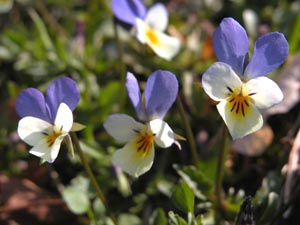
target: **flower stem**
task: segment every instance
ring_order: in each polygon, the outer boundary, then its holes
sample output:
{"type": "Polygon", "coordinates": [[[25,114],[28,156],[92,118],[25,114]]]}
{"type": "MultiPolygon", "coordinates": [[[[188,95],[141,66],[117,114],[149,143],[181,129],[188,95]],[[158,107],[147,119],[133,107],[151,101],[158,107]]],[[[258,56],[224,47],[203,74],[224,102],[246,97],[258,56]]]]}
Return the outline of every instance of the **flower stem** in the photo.
{"type": "Polygon", "coordinates": [[[192,155],[193,163],[196,167],[198,166],[199,158],[197,151],[195,139],[189,122],[186,114],[180,97],[178,95],[177,98],[176,102],[179,109],[180,114],[186,131],[187,136],[187,140],[188,140],[192,155]]]}
{"type": "Polygon", "coordinates": [[[115,18],[113,22],[114,26],[114,30],[115,40],[117,44],[118,58],[119,71],[120,77],[120,96],[119,101],[120,99],[119,106],[119,110],[121,113],[125,105],[126,97],[126,91],[125,87],[126,77],[126,67],[124,62],[123,53],[122,43],[121,42],[119,36],[117,24],[115,18]]]}
{"type": "Polygon", "coordinates": [[[215,182],[215,189],[216,203],[216,207],[222,214],[224,209],[223,198],[222,180],[223,170],[223,169],[225,157],[227,146],[226,142],[227,138],[227,132],[225,124],[222,127],[222,134],[221,138],[220,151],[218,157],[217,168],[215,182]]]}
{"type": "MultiPolygon", "coordinates": [[[[73,132],[70,133],[72,141],[72,142],[74,146],[76,151],[77,151],[85,170],[96,192],[97,196],[101,201],[105,207],[108,212],[109,212],[109,210],[107,202],[105,197],[99,185],[98,184],[96,179],[92,171],[84,154],[81,148],[77,137],[75,133],[73,132]]],[[[115,225],[116,223],[117,225],[116,220],[112,214],[110,216],[115,225]]]]}

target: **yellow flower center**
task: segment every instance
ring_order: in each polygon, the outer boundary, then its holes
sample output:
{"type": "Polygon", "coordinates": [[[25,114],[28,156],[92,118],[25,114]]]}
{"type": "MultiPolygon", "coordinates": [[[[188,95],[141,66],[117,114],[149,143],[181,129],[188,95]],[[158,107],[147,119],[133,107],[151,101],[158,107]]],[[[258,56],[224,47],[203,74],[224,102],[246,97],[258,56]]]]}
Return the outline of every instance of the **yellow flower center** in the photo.
{"type": "Polygon", "coordinates": [[[153,147],[154,142],[155,134],[154,134],[147,128],[139,131],[137,131],[138,135],[136,139],[135,144],[137,152],[143,155],[143,157],[149,154],[153,147]]]}
{"type": "Polygon", "coordinates": [[[46,142],[49,148],[50,147],[54,144],[54,143],[57,138],[62,135],[62,126],[61,128],[53,127],[54,128],[50,128],[48,131],[48,133],[46,133],[46,142]]]}
{"type": "Polygon", "coordinates": [[[159,39],[155,33],[151,28],[148,28],[146,31],[146,36],[150,41],[151,42],[155,45],[158,45],[159,43],[159,39]]]}
{"type": "Polygon", "coordinates": [[[229,90],[229,96],[227,100],[229,105],[230,112],[236,116],[239,117],[245,117],[248,113],[250,109],[251,96],[257,94],[255,93],[251,93],[245,86],[241,86],[241,87],[234,89],[232,89],[229,87],[226,88],[229,90]]]}

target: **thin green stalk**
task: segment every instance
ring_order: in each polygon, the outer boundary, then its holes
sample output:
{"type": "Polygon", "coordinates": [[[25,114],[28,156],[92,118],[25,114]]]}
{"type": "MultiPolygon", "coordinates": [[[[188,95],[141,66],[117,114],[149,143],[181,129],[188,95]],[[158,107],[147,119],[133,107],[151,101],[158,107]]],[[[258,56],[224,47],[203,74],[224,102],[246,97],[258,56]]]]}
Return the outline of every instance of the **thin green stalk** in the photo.
{"type": "Polygon", "coordinates": [[[215,189],[216,203],[216,207],[222,214],[223,212],[224,207],[223,200],[223,191],[222,187],[223,169],[224,163],[227,146],[226,139],[227,141],[227,130],[225,124],[223,124],[222,129],[222,134],[221,138],[220,151],[218,157],[217,168],[215,182],[215,189]]]}
{"type": "MultiPolygon", "coordinates": [[[[77,137],[75,133],[71,131],[70,136],[71,134],[72,144],[74,145],[75,149],[75,151],[77,151],[85,170],[96,192],[97,196],[102,202],[106,209],[108,213],[110,213],[106,198],[105,197],[92,171],[84,154],[81,148],[77,137]]],[[[112,214],[110,214],[111,219],[115,222],[113,223],[117,225],[116,220],[112,214]]]]}
{"type": "Polygon", "coordinates": [[[124,61],[122,44],[120,40],[118,30],[116,21],[115,20],[113,21],[114,25],[114,30],[115,40],[117,44],[118,56],[118,61],[120,77],[120,96],[119,101],[120,99],[119,106],[119,111],[122,112],[125,105],[126,99],[126,91],[125,87],[126,77],[126,67],[124,61]]]}
{"type": "Polygon", "coordinates": [[[195,139],[189,122],[186,114],[180,97],[178,95],[176,101],[182,120],[183,123],[186,131],[187,136],[187,140],[188,140],[192,155],[193,162],[195,166],[198,166],[199,158],[197,151],[195,139]]]}

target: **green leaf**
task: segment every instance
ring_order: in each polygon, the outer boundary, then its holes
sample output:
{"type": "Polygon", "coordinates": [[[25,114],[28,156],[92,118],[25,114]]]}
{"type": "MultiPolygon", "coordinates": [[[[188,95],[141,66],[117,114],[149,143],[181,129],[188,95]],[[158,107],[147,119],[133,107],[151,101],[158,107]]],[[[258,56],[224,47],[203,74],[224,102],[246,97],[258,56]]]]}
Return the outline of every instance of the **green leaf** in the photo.
{"type": "Polygon", "coordinates": [[[181,182],[176,186],[171,198],[172,201],[177,208],[185,213],[192,212],[194,211],[194,194],[192,190],[185,182],[181,182]]]}
{"type": "Polygon", "coordinates": [[[106,209],[102,201],[98,198],[94,200],[93,205],[93,210],[95,211],[96,215],[99,215],[104,216],[106,211],[106,209]]]}
{"type": "Polygon", "coordinates": [[[290,49],[290,53],[293,53],[299,50],[300,44],[299,46],[300,36],[300,15],[299,13],[295,15],[294,14],[294,19],[290,25],[290,32],[288,40],[289,42],[290,49]]]}
{"type": "Polygon", "coordinates": [[[53,50],[54,48],[54,46],[48,33],[46,26],[43,21],[40,17],[35,10],[31,9],[28,11],[31,18],[35,24],[38,31],[43,44],[44,44],[44,47],[48,50],[53,50]]]}
{"type": "Polygon", "coordinates": [[[89,178],[79,175],[78,176],[72,179],[71,182],[70,186],[75,189],[79,191],[84,193],[88,193],[90,184],[90,182],[89,178]]]}
{"type": "Polygon", "coordinates": [[[258,190],[257,191],[253,200],[253,203],[258,204],[263,204],[263,203],[268,197],[271,192],[279,193],[281,190],[281,186],[282,180],[281,173],[272,171],[267,174],[267,175],[263,180],[260,189],[258,190]]]}
{"type": "Polygon", "coordinates": [[[197,225],[203,225],[202,219],[202,215],[198,215],[200,216],[197,216],[196,221],[197,225]]]}
{"type": "Polygon", "coordinates": [[[91,116],[93,120],[95,120],[98,122],[104,121],[110,113],[111,114],[118,107],[121,87],[120,81],[110,81],[110,82],[105,85],[106,86],[101,86],[100,91],[98,91],[98,93],[97,106],[101,107],[101,114],[94,114],[91,116]]]}
{"type": "Polygon", "coordinates": [[[47,57],[50,61],[59,62],[57,54],[56,54],[54,45],[50,37],[49,33],[45,24],[42,19],[35,10],[31,9],[28,10],[30,16],[34,23],[38,31],[40,39],[43,45],[47,52],[47,57]]]}
{"type": "Polygon", "coordinates": [[[150,225],[167,225],[168,223],[167,218],[164,211],[162,210],[164,209],[158,208],[152,213],[152,215],[150,219],[150,225]]]}
{"type": "Polygon", "coordinates": [[[102,88],[100,92],[99,103],[102,106],[108,106],[112,104],[112,102],[116,102],[118,103],[119,98],[120,82],[118,81],[111,81],[111,82],[106,85],[106,86],[102,88]]]}
{"type": "Polygon", "coordinates": [[[171,225],[188,225],[188,224],[183,218],[171,211],[170,211],[168,215],[169,215],[169,221],[171,225]]]}
{"type": "Polygon", "coordinates": [[[273,217],[274,216],[277,209],[278,204],[279,200],[279,197],[277,193],[273,192],[270,192],[266,201],[266,206],[257,224],[258,225],[265,225],[270,224],[270,222],[273,217]]]}
{"type": "Polygon", "coordinates": [[[132,192],[130,184],[127,177],[123,172],[123,171],[119,170],[116,174],[118,182],[118,188],[121,194],[125,197],[126,197],[132,194],[132,192]]]}
{"type": "Polygon", "coordinates": [[[1,46],[0,47],[0,59],[8,60],[12,58],[12,54],[10,53],[9,49],[5,48],[7,47],[1,46]]]}
{"type": "Polygon", "coordinates": [[[86,213],[90,206],[90,202],[88,197],[86,193],[74,188],[75,187],[67,187],[63,190],[62,195],[64,200],[68,206],[71,211],[76,214],[81,214],[86,213]]]}
{"type": "Polygon", "coordinates": [[[198,198],[205,200],[207,198],[204,196],[207,196],[211,194],[213,189],[212,188],[212,180],[211,180],[199,169],[193,166],[183,166],[175,165],[173,166],[176,171],[181,177],[188,185],[193,191],[198,198]]]}
{"type": "Polygon", "coordinates": [[[121,214],[119,217],[118,221],[118,225],[142,225],[142,223],[141,219],[134,215],[130,214],[121,214]]]}

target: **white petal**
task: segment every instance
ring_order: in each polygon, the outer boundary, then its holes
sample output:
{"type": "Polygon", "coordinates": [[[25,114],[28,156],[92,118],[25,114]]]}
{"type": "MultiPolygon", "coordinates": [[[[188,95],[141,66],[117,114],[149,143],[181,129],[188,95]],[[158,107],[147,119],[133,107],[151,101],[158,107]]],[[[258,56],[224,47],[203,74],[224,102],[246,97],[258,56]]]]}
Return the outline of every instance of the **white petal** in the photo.
{"type": "Polygon", "coordinates": [[[51,157],[50,156],[50,148],[47,144],[45,140],[46,139],[43,139],[35,145],[29,152],[34,155],[43,159],[47,161],[50,161],[51,157]]]}
{"type": "Polygon", "coordinates": [[[261,114],[260,113],[252,103],[249,104],[249,109],[245,115],[243,116],[239,115],[238,117],[235,113],[236,112],[231,112],[231,109],[229,105],[226,101],[221,101],[217,106],[217,108],[220,114],[228,128],[231,135],[233,139],[236,139],[244,137],[246,135],[254,132],[261,128],[263,124],[263,119],[261,114]]]}
{"type": "Polygon", "coordinates": [[[29,152],[34,155],[50,163],[54,162],[55,158],[56,159],[60,148],[61,142],[64,139],[62,138],[57,138],[53,145],[50,148],[47,144],[45,140],[45,139],[40,140],[40,142],[32,148],[29,152]]]}
{"type": "Polygon", "coordinates": [[[163,33],[158,32],[154,32],[158,39],[158,43],[154,43],[152,40],[148,39],[147,38],[146,42],[153,50],[156,54],[162,58],[167,59],[165,60],[170,60],[179,52],[181,43],[180,43],[179,39],[175,38],[176,37],[169,36],[163,33]]]}
{"type": "Polygon", "coordinates": [[[18,128],[18,134],[20,138],[28,144],[32,146],[36,145],[37,143],[45,137],[45,133],[44,135],[43,132],[47,132],[49,128],[53,126],[53,125],[45,121],[38,118],[32,117],[24,117],[19,121],[18,128]]]}
{"type": "Polygon", "coordinates": [[[254,104],[260,109],[263,109],[268,108],[276,104],[280,103],[283,99],[283,94],[281,90],[277,84],[272,80],[266,77],[258,77],[248,81],[246,85],[250,93],[256,93],[250,97],[254,100],[254,104]]]}
{"type": "Polygon", "coordinates": [[[151,167],[153,163],[154,157],[154,145],[152,145],[152,147],[148,154],[143,154],[139,152],[136,148],[136,146],[135,141],[132,141],[127,144],[121,149],[117,150],[113,155],[112,159],[113,163],[119,166],[122,170],[135,177],[137,177],[143,174],[148,171],[151,167]]]}
{"type": "Polygon", "coordinates": [[[63,140],[65,136],[66,135],[61,135],[63,136],[60,136],[56,139],[54,143],[51,147],[50,153],[50,157],[51,157],[49,162],[51,163],[54,162],[54,161],[57,157],[60,149],[61,143],[63,140]]]}
{"type": "Polygon", "coordinates": [[[168,124],[160,119],[156,119],[151,121],[150,120],[149,125],[151,130],[154,135],[155,133],[155,140],[156,144],[163,148],[166,148],[170,146],[174,143],[174,133],[168,124]]]}
{"type": "Polygon", "coordinates": [[[147,43],[146,42],[146,30],[149,29],[148,25],[142,20],[137,18],[136,21],[136,38],[143,44],[147,43]]]}
{"type": "Polygon", "coordinates": [[[71,110],[65,103],[61,103],[59,106],[56,116],[54,124],[55,124],[55,126],[62,130],[62,131],[67,133],[71,130],[73,123],[73,115],[71,110]]]}
{"type": "Polygon", "coordinates": [[[230,66],[224,63],[218,62],[216,62],[208,68],[202,77],[202,85],[205,91],[212,99],[216,101],[220,101],[228,97],[229,92],[228,88],[231,88],[233,90],[242,86],[242,82],[237,74],[232,70],[230,66]]]}
{"type": "Polygon", "coordinates": [[[124,143],[124,142],[128,142],[134,138],[139,130],[143,129],[146,126],[142,124],[137,122],[131,117],[125,114],[114,114],[110,116],[109,116],[104,123],[104,127],[108,134],[110,135],[118,141],[124,143]]]}
{"type": "Polygon", "coordinates": [[[145,18],[145,23],[155,30],[163,32],[167,27],[168,23],[168,12],[166,8],[163,4],[159,3],[157,3],[148,9],[148,10],[147,14],[145,18]]]}
{"type": "Polygon", "coordinates": [[[140,42],[144,44],[148,44],[150,48],[152,48],[155,53],[162,58],[169,60],[175,56],[179,51],[180,49],[180,44],[181,46],[179,39],[167,35],[159,31],[153,29],[148,26],[143,21],[139,20],[137,20],[137,35],[136,33],[137,38],[140,42]]]}

